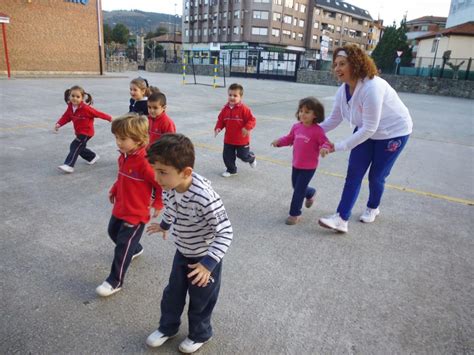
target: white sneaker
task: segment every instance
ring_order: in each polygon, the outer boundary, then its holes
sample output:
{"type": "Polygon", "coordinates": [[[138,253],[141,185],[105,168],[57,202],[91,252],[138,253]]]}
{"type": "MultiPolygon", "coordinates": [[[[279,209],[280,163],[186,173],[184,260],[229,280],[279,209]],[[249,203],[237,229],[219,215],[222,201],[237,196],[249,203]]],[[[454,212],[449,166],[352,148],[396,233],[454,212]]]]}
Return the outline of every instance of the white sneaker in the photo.
{"type": "Polygon", "coordinates": [[[162,345],[169,339],[175,336],[176,334],[171,336],[167,336],[162,333],[158,330],[156,330],[151,334],[147,337],[146,342],[147,345],[151,347],[158,347],[162,345]]]}
{"type": "Polygon", "coordinates": [[[252,163],[250,163],[250,165],[252,168],[256,168],[257,164],[257,162],[256,157],[252,163]]]}
{"type": "Polygon", "coordinates": [[[326,228],[332,229],[339,232],[346,233],[348,232],[348,221],[343,220],[339,215],[339,213],[330,216],[324,217],[319,219],[319,225],[326,228]]]}
{"type": "Polygon", "coordinates": [[[133,260],[143,254],[144,250],[143,248],[137,253],[133,254],[131,261],[132,260],[133,260]]]}
{"type": "Polygon", "coordinates": [[[101,296],[103,297],[107,297],[112,295],[117,292],[121,290],[121,287],[114,288],[106,281],[103,282],[103,283],[96,288],[96,293],[101,296]]]}
{"type": "Polygon", "coordinates": [[[202,343],[192,341],[192,340],[187,337],[186,338],[186,339],[181,342],[179,346],[179,350],[183,353],[187,353],[188,354],[196,352],[199,349],[206,343],[202,342],[202,343]]]}
{"type": "Polygon", "coordinates": [[[59,169],[64,172],[68,173],[72,173],[74,172],[74,168],[68,165],[64,164],[59,166],[58,165],[58,169],[59,169]]]}
{"type": "Polygon", "coordinates": [[[236,176],[238,174],[236,173],[230,173],[226,171],[220,175],[223,175],[221,176],[227,178],[232,176],[236,176]]]}
{"type": "Polygon", "coordinates": [[[96,163],[100,158],[100,157],[97,153],[94,158],[90,161],[86,161],[87,164],[92,165],[96,163]]]}
{"type": "Polygon", "coordinates": [[[371,223],[375,221],[376,215],[377,217],[380,213],[379,207],[375,209],[367,208],[366,209],[362,215],[360,217],[360,221],[366,223],[371,223]]]}

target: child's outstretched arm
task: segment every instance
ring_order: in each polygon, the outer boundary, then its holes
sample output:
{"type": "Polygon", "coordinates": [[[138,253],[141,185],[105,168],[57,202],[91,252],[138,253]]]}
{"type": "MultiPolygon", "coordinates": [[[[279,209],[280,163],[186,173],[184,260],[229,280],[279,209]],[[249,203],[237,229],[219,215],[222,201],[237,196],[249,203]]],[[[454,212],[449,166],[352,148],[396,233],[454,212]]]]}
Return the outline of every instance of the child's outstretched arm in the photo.
{"type": "Polygon", "coordinates": [[[84,105],[89,112],[95,117],[100,118],[106,120],[110,122],[112,121],[112,116],[111,116],[96,109],[88,105],[84,105]]]}
{"type": "Polygon", "coordinates": [[[214,136],[216,137],[225,127],[224,116],[224,112],[225,108],[223,108],[219,114],[218,117],[214,130],[214,136]]]}
{"type": "Polygon", "coordinates": [[[272,146],[277,147],[289,146],[293,144],[294,140],[294,132],[295,126],[293,126],[288,134],[288,135],[282,137],[273,141],[271,144],[272,146]]]}
{"type": "Polygon", "coordinates": [[[68,123],[72,120],[72,109],[68,104],[68,107],[64,113],[61,117],[56,123],[54,129],[55,133],[56,132],[60,129],[59,128],[68,123]]]}

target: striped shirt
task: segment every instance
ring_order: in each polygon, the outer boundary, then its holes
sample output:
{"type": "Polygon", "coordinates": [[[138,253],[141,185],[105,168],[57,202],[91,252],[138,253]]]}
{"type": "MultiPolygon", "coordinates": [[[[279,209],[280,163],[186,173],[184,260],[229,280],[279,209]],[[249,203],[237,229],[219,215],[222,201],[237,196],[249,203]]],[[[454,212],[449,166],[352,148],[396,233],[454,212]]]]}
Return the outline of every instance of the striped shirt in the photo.
{"type": "Polygon", "coordinates": [[[212,188],[209,180],[193,172],[192,177],[192,184],[178,203],[175,190],[163,191],[162,198],[165,207],[161,224],[161,229],[168,230],[172,226],[171,234],[174,238],[178,251],[186,257],[195,258],[202,257],[200,263],[210,271],[221,261],[231,243],[233,236],[233,231],[222,201],[220,197],[212,188]]]}

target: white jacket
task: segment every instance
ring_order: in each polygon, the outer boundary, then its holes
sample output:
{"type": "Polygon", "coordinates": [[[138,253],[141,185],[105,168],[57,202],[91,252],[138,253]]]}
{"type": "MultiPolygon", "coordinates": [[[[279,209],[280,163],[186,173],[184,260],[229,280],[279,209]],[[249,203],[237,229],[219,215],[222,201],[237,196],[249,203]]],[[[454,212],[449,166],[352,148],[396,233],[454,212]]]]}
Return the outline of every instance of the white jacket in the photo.
{"type": "Polygon", "coordinates": [[[411,117],[407,108],[403,103],[394,89],[382,78],[376,76],[372,79],[359,80],[349,103],[346,97],[345,84],[341,85],[336,94],[333,110],[329,116],[320,125],[326,132],[330,131],[337,127],[344,119],[350,122],[351,127],[358,126],[358,131],[346,139],[335,144],[335,151],[350,150],[370,138],[376,140],[388,139],[411,134],[413,125],[411,117]]]}

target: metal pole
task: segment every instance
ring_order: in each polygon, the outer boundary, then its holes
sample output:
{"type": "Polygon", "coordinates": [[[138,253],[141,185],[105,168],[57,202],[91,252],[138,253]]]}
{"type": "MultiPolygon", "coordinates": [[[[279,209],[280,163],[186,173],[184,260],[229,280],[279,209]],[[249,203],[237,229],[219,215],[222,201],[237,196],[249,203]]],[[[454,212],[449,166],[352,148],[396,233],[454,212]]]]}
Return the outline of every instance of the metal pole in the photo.
{"type": "Polygon", "coordinates": [[[98,32],[99,52],[99,63],[100,75],[103,75],[103,71],[102,52],[102,46],[101,21],[101,17],[100,15],[101,11],[100,0],[97,0],[96,5],[97,10],[98,28],[98,32]]]}
{"type": "Polygon", "coordinates": [[[3,40],[5,52],[5,56],[7,68],[7,73],[9,80],[11,77],[10,65],[9,60],[7,43],[6,32],[5,23],[2,23],[2,28],[3,40]]]}
{"type": "Polygon", "coordinates": [[[441,37],[436,36],[436,45],[435,52],[434,56],[431,70],[430,77],[433,77],[434,66],[435,64],[437,52],[439,44],[440,38],[441,37]]]}
{"type": "Polygon", "coordinates": [[[177,61],[176,43],[176,20],[177,16],[176,9],[177,4],[175,2],[174,7],[175,7],[174,24],[174,37],[173,41],[174,57],[174,63],[178,62],[177,61]]]}

